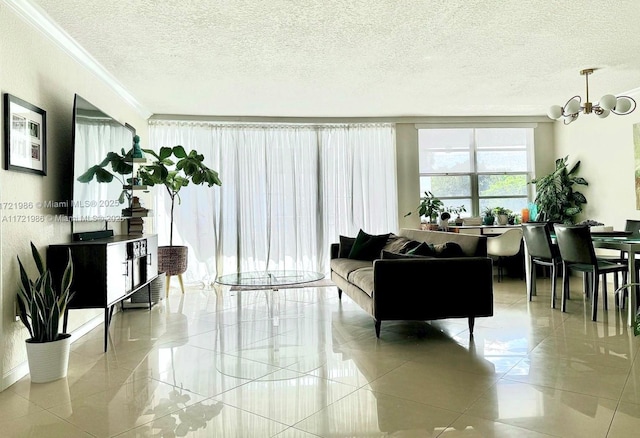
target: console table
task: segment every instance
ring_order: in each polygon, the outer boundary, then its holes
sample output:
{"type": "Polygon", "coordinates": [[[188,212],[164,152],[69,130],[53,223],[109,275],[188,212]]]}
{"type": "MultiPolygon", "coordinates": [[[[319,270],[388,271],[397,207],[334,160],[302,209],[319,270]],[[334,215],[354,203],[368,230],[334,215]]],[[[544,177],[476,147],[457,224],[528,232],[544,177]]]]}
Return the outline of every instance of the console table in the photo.
{"type": "Polygon", "coordinates": [[[158,276],[157,255],[158,240],[156,235],[147,235],[137,236],[119,235],[106,238],[50,245],[47,251],[47,265],[51,271],[53,282],[60,283],[70,251],[74,267],[74,275],[70,290],[75,293],[64,315],[63,332],[67,330],[68,314],[69,309],[104,308],[104,351],[107,351],[108,332],[114,306],[146,286],[149,294],[149,309],[152,305],[150,283],[158,276]]]}

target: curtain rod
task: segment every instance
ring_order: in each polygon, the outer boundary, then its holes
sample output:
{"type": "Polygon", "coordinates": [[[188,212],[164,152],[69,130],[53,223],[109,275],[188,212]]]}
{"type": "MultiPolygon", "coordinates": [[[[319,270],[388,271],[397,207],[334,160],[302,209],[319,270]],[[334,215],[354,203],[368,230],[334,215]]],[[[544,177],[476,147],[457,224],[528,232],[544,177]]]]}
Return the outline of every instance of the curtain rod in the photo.
{"type": "Polygon", "coordinates": [[[338,127],[342,128],[347,127],[383,127],[390,128],[395,127],[395,123],[333,123],[293,123],[246,122],[226,122],[204,121],[166,120],[151,119],[147,121],[149,126],[187,126],[204,127],[227,128],[236,128],[240,127],[247,128],[263,129],[278,128],[325,128],[338,127]]]}

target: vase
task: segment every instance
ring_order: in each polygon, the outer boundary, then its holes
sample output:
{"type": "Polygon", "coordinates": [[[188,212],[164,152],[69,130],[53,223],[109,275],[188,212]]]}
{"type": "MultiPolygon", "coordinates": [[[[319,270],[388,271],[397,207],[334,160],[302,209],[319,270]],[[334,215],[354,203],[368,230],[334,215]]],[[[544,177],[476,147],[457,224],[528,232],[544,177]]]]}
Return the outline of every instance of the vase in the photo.
{"type": "Polygon", "coordinates": [[[31,382],[36,383],[44,383],[53,381],[67,376],[69,354],[70,352],[71,334],[60,334],[59,339],[55,341],[42,343],[30,342],[30,339],[25,342],[30,373],[31,382]]]}
{"type": "Polygon", "coordinates": [[[497,220],[499,225],[507,225],[508,221],[508,215],[504,214],[501,214],[497,216],[497,220]]]}
{"type": "Polygon", "coordinates": [[[494,216],[484,216],[482,221],[483,225],[493,225],[495,220],[494,216]]]}

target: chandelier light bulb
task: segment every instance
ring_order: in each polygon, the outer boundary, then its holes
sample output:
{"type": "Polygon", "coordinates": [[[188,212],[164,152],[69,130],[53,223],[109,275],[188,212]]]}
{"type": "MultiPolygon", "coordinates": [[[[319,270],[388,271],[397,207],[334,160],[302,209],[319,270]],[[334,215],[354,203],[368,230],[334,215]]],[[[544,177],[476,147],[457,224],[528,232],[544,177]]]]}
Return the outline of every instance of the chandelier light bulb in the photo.
{"type": "Polygon", "coordinates": [[[601,118],[605,118],[609,116],[610,112],[611,111],[607,109],[603,109],[601,112],[597,113],[598,117],[601,118]]]}
{"type": "Polygon", "coordinates": [[[552,119],[557,120],[562,117],[563,113],[563,108],[559,105],[552,105],[549,109],[547,113],[548,117],[552,119]]]}
{"type": "Polygon", "coordinates": [[[632,105],[630,100],[628,98],[624,97],[618,97],[616,103],[615,108],[614,108],[616,113],[620,114],[624,114],[628,112],[631,108],[632,105]]]}
{"type": "Polygon", "coordinates": [[[580,100],[577,98],[571,98],[573,99],[569,100],[565,106],[564,110],[565,114],[575,114],[579,112],[581,108],[580,107],[580,100]]]}
{"type": "Polygon", "coordinates": [[[613,94],[608,94],[603,96],[602,97],[599,102],[599,106],[603,109],[606,110],[610,110],[615,108],[616,104],[616,98],[613,94]]]}

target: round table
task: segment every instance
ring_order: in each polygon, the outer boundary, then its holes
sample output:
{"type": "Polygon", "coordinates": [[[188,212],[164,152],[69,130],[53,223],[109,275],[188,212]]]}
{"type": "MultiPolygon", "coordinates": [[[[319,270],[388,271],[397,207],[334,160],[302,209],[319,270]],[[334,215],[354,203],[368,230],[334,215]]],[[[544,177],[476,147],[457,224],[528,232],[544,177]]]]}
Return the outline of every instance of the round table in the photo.
{"type": "Polygon", "coordinates": [[[223,275],[215,281],[220,284],[232,286],[253,287],[257,289],[266,288],[276,290],[281,286],[306,283],[320,280],[324,278],[324,274],[312,271],[292,270],[277,270],[271,271],[266,271],[238,272],[233,274],[223,275]]]}

